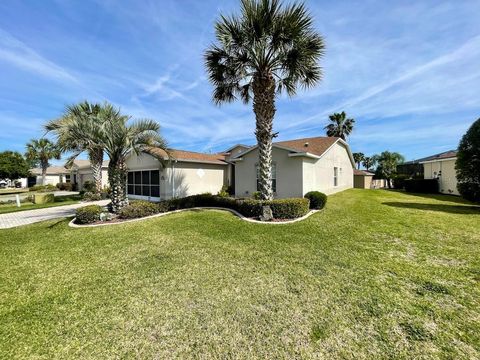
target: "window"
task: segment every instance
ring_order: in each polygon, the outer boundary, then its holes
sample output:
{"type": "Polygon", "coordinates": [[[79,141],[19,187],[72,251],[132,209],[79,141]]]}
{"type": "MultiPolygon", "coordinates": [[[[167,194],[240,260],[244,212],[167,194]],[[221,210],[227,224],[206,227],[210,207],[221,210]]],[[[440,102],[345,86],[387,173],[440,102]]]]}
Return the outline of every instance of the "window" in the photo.
{"type": "Polygon", "coordinates": [[[132,195],[150,197],[160,197],[160,181],[159,170],[149,170],[145,171],[132,171],[128,172],[127,183],[127,194],[132,195]]]}
{"type": "Polygon", "coordinates": [[[334,185],[335,187],[338,186],[338,167],[334,167],[334,185]]]}
{"type": "Polygon", "coordinates": [[[66,183],[70,183],[71,182],[71,178],[70,174],[66,174],[65,177],[65,181],[66,183]]]}
{"type": "MultiPolygon", "coordinates": [[[[276,191],[276,164],[274,163],[272,163],[271,173],[272,185],[272,189],[275,194],[276,191]]],[[[260,191],[259,180],[259,172],[260,174],[259,166],[260,165],[256,164],[256,173],[257,187],[257,191],[260,191]]]]}

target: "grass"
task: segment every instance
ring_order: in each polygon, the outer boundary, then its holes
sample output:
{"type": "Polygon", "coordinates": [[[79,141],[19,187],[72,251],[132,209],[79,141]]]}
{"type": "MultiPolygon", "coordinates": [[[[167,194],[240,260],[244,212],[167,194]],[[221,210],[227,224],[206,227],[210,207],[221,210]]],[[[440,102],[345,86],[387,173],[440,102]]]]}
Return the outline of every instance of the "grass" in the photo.
{"type": "Polygon", "coordinates": [[[81,195],[67,195],[63,196],[56,196],[53,203],[40,204],[36,204],[29,202],[21,203],[21,207],[17,207],[15,203],[11,204],[12,203],[6,204],[0,204],[0,214],[16,212],[30,210],[45,208],[74,204],[78,203],[81,199],[81,195]]]}
{"type": "Polygon", "coordinates": [[[453,197],[414,196],[396,192],[352,189],[329,197],[327,208],[302,222],[286,225],[262,225],[243,222],[230,213],[211,210],[194,210],[140,222],[98,228],[70,229],[66,220],[45,222],[25,227],[0,231],[0,358],[261,358],[426,359],[433,358],[472,359],[480,357],[480,210],[453,197]]]}

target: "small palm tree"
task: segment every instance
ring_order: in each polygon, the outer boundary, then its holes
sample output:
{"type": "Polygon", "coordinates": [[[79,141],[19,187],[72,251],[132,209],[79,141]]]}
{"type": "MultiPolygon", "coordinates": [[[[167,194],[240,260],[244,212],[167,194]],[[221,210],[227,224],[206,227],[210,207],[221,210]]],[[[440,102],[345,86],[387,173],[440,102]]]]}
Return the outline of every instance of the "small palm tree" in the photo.
{"type": "Polygon", "coordinates": [[[363,153],[359,152],[357,153],[353,153],[353,157],[356,164],[357,164],[357,168],[360,169],[360,166],[362,162],[363,160],[364,162],[365,156],[363,153]]]}
{"type": "Polygon", "coordinates": [[[272,159],[273,121],[275,113],[275,96],[285,91],[289,96],[295,95],[298,87],[305,88],[312,87],[321,80],[321,69],[317,62],[322,57],[324,50],[323,38],[314,30],[312,18],[303,4],[293,4],[283,7],[278,0],[241,0],[241,15],[227,17],[223,15],[215,25],[217,44],[212,45],[205,53],[205,63],[210,81],[214,85],[213,100],[216,104],[231,102],[240,99],[247,104],[253,99],[253,109],[256,119],[256,128],[255,133],[259,151],[259,186],[262,199],[270,200],[273,196],[271,175],[272,159]]]}
{"type": "Polygon", "coordinates": [[[329,121],[332,122],[325,127],[327,136],[332,137],[339,137],[345,140],[350,135],[353,130],[354,125],[355,121],[353,118],[347,118],[345,111],[340,113],[335,113],[329,116],[329,121]]]}
{"type": "Polygon", "coordinates": [[[47,169],[50,165],[49,161],[52,159],[60,159],[61,152],[56,146],[56,145],[49,140],[44,138],[39,139],[33,139],[28,143],[26,145],[26,152],[25,157],[35,166],[40,166],[42,173],[42,185],[45,185],[45,181],[47,169]]]}
{"type": "Polygon", "coordinates": [[[103,127],[102,134],[99,139],[104,150],[110,159],[108,170],[108,176],[111,189],[111,210],[116,213],[123,207],[128,204],[126,189],[127,170],[126,161],[126,156],[132,152],[138,154],[144,151],[148,152],[152,147],[161,149],[168,153],[167,144],[163,137],[159,134],[160,128],[158,123],[152,120],[138,120],[130,124],[127,124],[131,117],[120,114],[120,110],[110,105],[105,105],[103,112],[103,127]]]}
{"type": "Polygon", "coordinates": [[[374,156],[370,157],[364,157],[362,165],[366,168],[367,172],[368,170],[369,172],[370,168],[374,167],[374,166],[376,162],[376,157],[374,156]]]}
{"type": "Polygon", "coordinates": [[[378,162],[377,173],[387,180],[388,188],[392,188],[391,180],[393,176],[396,172],[397,165],[404,162],[404,157],[400,154],[396,152],[385,151],[376,157],[378,162]]]}
{"type": "Polygon", "coordinates": [[[47,132],[53,132],[56,136],[58,148],[63,152],[73,152],[67,162],[67,166],[71,166],[73,162],[82,152],[87,152],[91,165],[93,178],[95,183],[96,192],[101,192],[102,188],[102,166],[104,154],[104,150],[98,138],[102,130],[103,117],[104,107],[99,104],[92,104],[85,101],[75,105],[67,106],[63,116],[61,118],[48,122],[44,127],[47,132]]]}

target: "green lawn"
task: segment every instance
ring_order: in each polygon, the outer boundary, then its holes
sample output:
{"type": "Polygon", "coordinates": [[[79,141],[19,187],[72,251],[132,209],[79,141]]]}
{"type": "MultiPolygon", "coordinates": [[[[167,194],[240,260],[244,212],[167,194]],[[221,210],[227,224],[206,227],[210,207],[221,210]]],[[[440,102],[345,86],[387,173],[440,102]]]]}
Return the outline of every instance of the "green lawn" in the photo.
{"type": "Polygon", "coordinates": [[[0,204],[0,214],[29,210],[39,209],[43,208],[54,207],[64,205],[77,204],[81,199],[81,195],[67,195],[63,196],[55,196],[55,202],[51,203],[43,204],[34,204],[29,202],[21,203],[21,207],[17,207],[15,203],[11,204],[0,204]]]}
{"type": "Polygon", "coordinates": [[[72,229],[67,226],[68,220],[46,222],[26,227],[0,231],[0,358],[211,358],[221,358],[440,359],[480,359],[480,211],[457,198],[448,196],[414,196],[392,191],[349,190],[329,197],[327,208],[302,222],[288,225],[267,225],[246,223],[226,211],[196,210],[128,224],[86,229],[72,229]]]}

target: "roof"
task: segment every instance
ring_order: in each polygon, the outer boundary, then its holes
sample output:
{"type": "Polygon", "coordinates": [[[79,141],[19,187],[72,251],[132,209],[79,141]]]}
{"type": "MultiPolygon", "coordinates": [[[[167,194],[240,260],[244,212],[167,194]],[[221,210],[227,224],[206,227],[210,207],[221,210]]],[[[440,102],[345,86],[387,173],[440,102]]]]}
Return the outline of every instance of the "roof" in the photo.
{"type": "MultiPolygon", "coordinates": [[[[46,175],[66,174],[70,174],[70,170],[62,166],[52,166],[47,168],[46,175]]],[[[42,175],[42,169],[40,168],[34,168],[30,170],[31,173],[35,175],[42,175]]]]}
{"type": "MultiPolygon", "coordinates": [[[[216,164],[227,165],[225,159],[225,155],[221,154],[211,154],[203,153],[181,150],[173,149],[169,149],[170,159],[180,161],[189,162],[207,163],[216,164]]],[[[164,150],[157,148],[150,148],[145,152],[151,155],[167,160],[169,159],[168,155],[164,150]]]]}
{"type": "Polygon", "coordinates": [[[440,153],[430,156],[417,160],[419,162],[427,162],[439,160],[451,159],[456,158],[457,154],[457,151],[455,150],[451,150],[444,152],[440,153]]]}
{"type": "MultiPolygon", "coordinates": [[[[90,160],[87,160],[75,159],[73,163],[77,168],[81,169],[90,168],[91,166],[90,160]]],[[[108,167],[109,161],[110,160],[104,160],[102,164],[102,167],[108,167]]]]}
{"type": "Polygon", "coordinates": [[[354,175],[367,176],[374,176],[375,174],[371,172],[364,170],[362,170],[354,169],[354,175]]]}

